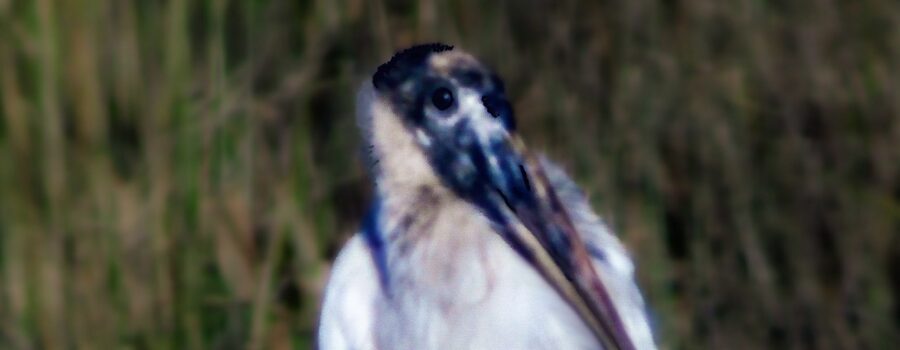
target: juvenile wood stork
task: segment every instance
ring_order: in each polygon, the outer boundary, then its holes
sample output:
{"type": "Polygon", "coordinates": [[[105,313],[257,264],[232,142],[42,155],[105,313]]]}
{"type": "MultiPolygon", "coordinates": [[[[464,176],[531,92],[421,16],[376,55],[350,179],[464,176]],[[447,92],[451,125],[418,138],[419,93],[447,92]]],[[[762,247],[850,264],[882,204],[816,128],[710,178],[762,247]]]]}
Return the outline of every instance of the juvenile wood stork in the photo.
{"type": "Polygon", "coordinates": [[[472,56],[445,44],[425,44],[403,50],[378,68],[371,80],[363,84],[357,98],[357,118],[367,147],[376,196],[360,233],[351,238],[337,258],[326,289],[319,326],[319,347],[324,350],[344,349],[656,349],[640,292],[633,278],[633,265],[622,245],[593,212],[582,193],[557,165],[528,153],[516,134],[514,115],[500,79],[472,56]]]}

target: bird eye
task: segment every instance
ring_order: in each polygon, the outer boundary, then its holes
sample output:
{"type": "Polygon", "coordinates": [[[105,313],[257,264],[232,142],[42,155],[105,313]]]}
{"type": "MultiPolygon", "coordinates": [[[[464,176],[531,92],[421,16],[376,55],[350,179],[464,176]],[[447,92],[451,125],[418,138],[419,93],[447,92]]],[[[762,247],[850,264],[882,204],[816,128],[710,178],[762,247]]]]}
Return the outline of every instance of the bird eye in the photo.
{"type": "Polygon", "coordinates": [[[448,89],[444,87],[440,87],[434,91],[431,97],[432,104],[440,111],[444,111],[448,109],[453,106],[454,102],[454,98],[452,92],[448,89]]]}

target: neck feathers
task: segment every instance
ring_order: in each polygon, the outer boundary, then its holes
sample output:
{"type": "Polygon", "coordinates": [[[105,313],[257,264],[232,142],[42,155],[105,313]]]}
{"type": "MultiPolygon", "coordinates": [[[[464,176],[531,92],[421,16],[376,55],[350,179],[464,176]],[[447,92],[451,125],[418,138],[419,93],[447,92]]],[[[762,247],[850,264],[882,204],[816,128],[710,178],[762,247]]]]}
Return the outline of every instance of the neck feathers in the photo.
{"type": "Polygon", "coordinates": [[[370,82],[366,82],[360,90],[357,99],[357,121],[362,131],[368,152],[368,162],[380,196],[388,197],[393,194],[411,195],[424,189],[440,191],[443,187],[422,149],[416,144],[414,131],[407,127],[383,97],[378,95],[370,82]]]}
{"type": "Polygon", "coordinates": [[[490,230],[489,222],[472,206],[461,199],[443,184],[429,162],[428,158],[416,141],[413,130],[404,125],[402,120],[374,90],[368,81],[359,92],[357,118],[369,150],[368,160],[375,183],[379,203],[371,234],[376,235],[367,238],[375,253],[386,287],[396,283],[441,290],[448,299],[459,297],[460,290],[443,288],[449,278],[454,286],[480,286],[472,289],[480,297],[484,295],[485,279],[479,274],[469,275],[466,271],[478,271],[470,266],[462,269],[461,265],[483,262],[486,258],[483,240],[496,237],[484,233],[490,230]],[[476,278],[477,283],[469,280],[476,278]]]}

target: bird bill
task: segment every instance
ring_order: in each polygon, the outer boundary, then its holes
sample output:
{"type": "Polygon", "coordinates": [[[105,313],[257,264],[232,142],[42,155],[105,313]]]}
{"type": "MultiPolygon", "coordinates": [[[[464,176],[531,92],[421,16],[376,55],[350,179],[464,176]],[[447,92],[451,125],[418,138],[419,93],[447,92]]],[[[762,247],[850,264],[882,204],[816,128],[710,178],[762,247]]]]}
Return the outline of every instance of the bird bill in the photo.
{"type": "Polygon", "coordinates": [[[635,349],[633,344],[604,285],[594,268],[588,251],[572,220],[551,185],[539,161],[529,153],[520,139],[514,133],[506,138],[504,147],[491,147],[492,155],[502,159],[490,163],[496,168],[518,163],[519,169],[491,169],[492,174],[507,174],[505,181],[497,181],[495,188],[512,217],[507,221],[508,240],[535,266],[548,281],[575,309],[607,349],[635,349]],[[519,171],[515,177],[522,177],[517,183],[524,186],[510,184],[509,173],[519,171]]]}

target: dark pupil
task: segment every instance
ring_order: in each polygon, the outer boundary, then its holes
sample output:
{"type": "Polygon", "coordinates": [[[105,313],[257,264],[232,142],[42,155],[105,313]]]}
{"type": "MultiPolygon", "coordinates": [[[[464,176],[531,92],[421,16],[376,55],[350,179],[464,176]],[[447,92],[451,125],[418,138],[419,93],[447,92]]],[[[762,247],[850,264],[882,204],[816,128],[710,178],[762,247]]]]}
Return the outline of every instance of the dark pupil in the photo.
{"type": "Polygon", "coordinates": [[[452,94],[449,89],[441,87],[435,90],[432,96],[432,102],[435,107],[439,110],[443,111],[448,109],[453,105],[454,99],[452,94]]]}

